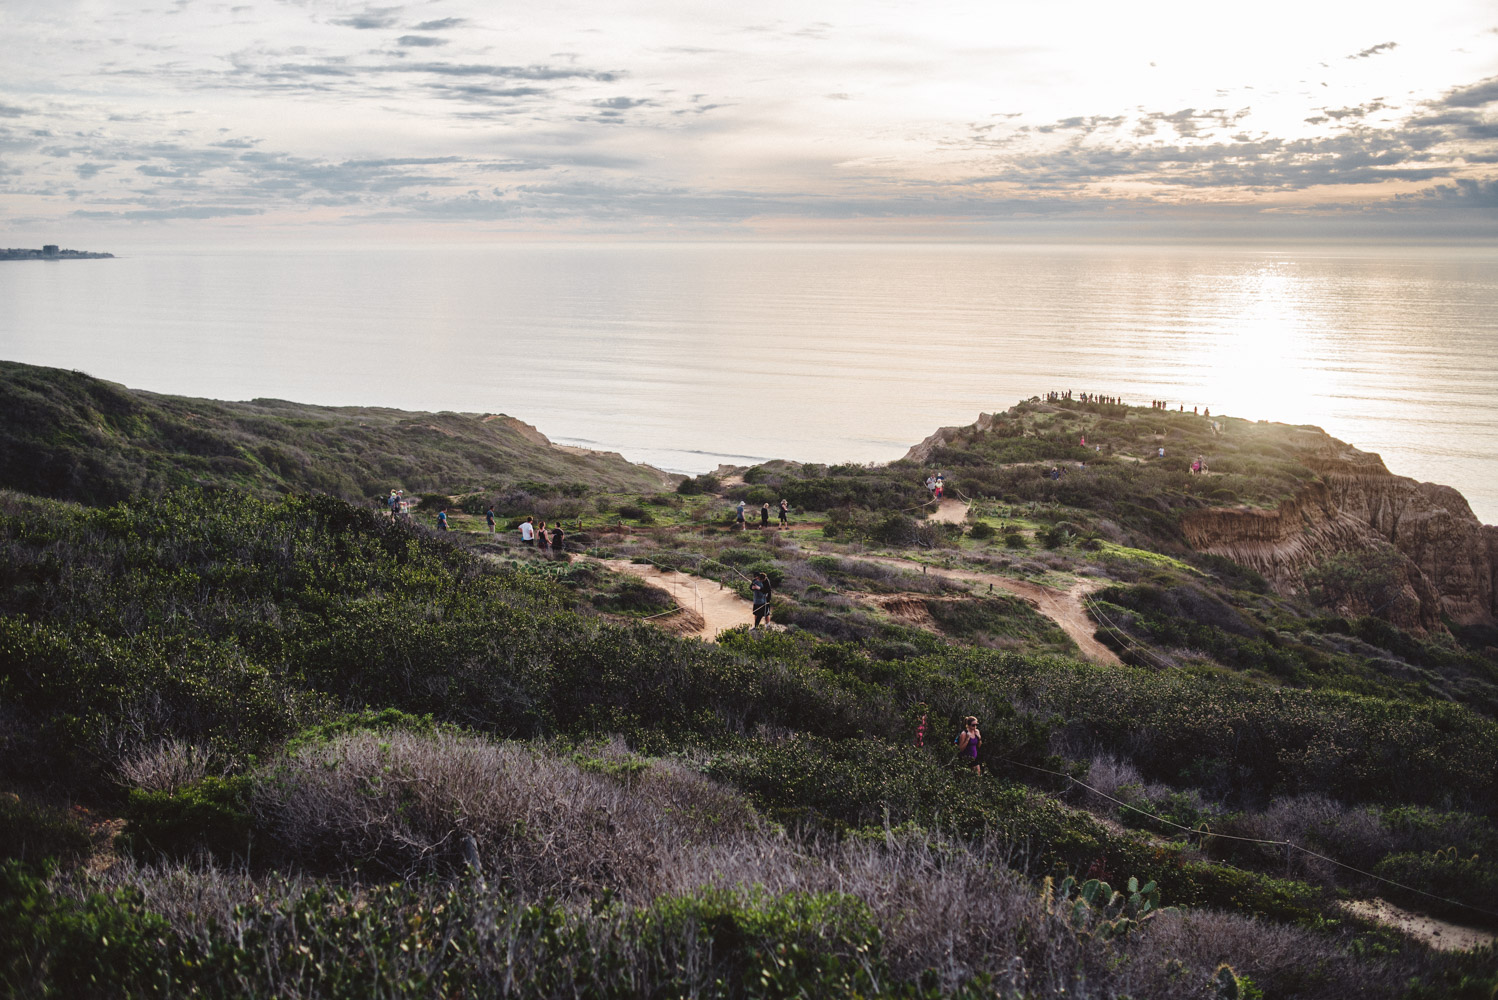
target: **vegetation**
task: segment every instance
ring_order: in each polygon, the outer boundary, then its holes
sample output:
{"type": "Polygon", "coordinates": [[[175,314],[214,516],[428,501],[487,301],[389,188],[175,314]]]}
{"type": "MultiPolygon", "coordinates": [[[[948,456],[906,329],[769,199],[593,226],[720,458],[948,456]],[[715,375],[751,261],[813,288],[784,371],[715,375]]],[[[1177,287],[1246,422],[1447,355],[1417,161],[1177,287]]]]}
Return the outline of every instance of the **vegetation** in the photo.
{"type": "Polygon", "coordinates": [[[536,430],[506,416],[419,413],[372,407],[320,407],[267,399],[235,403],[153,394],[102,381],[81,373],[0,361],[0,403],[8,417],[0,431],[0,486],[37,495],[105,505],[190,485],[228,487],[263,496],[314,490],[352,500],[372,498],[399,487],[413,496],[441,489],[447,495],[532,481],[585,483],[596,488],[659,489],[662,475],[609,454],[573,455],[553,448],[536,430]]]}
{"type": "MultiPolygon", "coordinates": [[[[1494,951],[1446,954],[1347,916],[1338,899],[1375,893],[1421,910],[1480,924],[1498,885],[1498,727],[1491,656],[1462,635],[1409,633],[1377,618],[1335,619],[1301,599],[1277,596],[1251,571],[1171,545],[1170,504],[1210,501],[1168,468],[1098,472],[1112,499],[1061,494],[1030,468],[1031,486],[984,494],[964,527],[930,520],[913,462],[875,468],[765,463],[731,486],[697,476],[678,487],[600,482],[581,464],[482,481],[432,475],[431,495],[451,500],[452,532],[320,494],[181,486],[133,473],[80,438],[78,468],[100,468],[91,506],[19,492],[0,493],[0,987],[14,996],[1021,997],[1489,997],[1496,986],[1494,951]],[[726,630],[708,645],[635,622],[671,608],[671,594],[609,570],[584,552],[677,569],[746,597],[748,577],[763,571],[775,587],[774,626],[726,630]],[[1088,662],[1057,622],[1002,584],[1092,587],[1087,610],[1125,665],[1088,662]],[[554,562],[509,541],[503,527],[528,514],[566,524],[572,560],[554,562]],[[791,529],[732,531],[732,507],[790,498],[791,529]],[[981,775],[956,759],[950,737],[965,714],[982,720],[981,775]],[[492,537],[479,515],[492,504],[503,520],[492,537]]],[[[1183,416],[1020,410],[1029,432],[949,443],[949,480],[975,498],[996,457],[1049,464],[1086,431],[1153,419],[1171,435],[1183,416]]],[[[1291,455],[1255,429],[1236,495],[1268,502],[1298,481],[1291,455]]],[[[1343,586],[1357,566],[1327,566],[1327,586],[1343,586]]]]}

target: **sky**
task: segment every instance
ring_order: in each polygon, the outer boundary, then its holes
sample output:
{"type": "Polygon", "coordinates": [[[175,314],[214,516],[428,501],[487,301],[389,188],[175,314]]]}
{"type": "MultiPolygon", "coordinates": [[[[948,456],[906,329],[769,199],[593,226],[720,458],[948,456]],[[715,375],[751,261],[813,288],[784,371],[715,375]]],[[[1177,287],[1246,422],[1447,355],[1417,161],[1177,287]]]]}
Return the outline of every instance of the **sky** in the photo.
{"type": "Polygon", "coordinates": [[[561,0],[542,5],[446,0],[416,2],[0,0],[0,246],[163,240],[455,240],[513,236],[826,239],[1114,238],[1489,240],[1498,230],[1498,7],[1489,0],[1102,3],[987,0],[760,2],[561,0]]]}

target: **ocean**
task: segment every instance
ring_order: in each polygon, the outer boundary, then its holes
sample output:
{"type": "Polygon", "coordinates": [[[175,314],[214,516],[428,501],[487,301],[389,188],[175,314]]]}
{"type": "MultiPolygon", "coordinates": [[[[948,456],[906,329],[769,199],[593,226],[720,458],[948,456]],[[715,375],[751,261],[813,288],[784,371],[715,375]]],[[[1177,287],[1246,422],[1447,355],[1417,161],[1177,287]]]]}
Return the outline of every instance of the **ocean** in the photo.
{"type": "Polygon", "coordinates": [[[1486,248],[1286,248],[857,244],[509,244],[370,249],[186,250],[95,247],[122,255],[103,261],[0,262],[0,358],[76,369],[138,389],[219,399],[283,398],[307,403],[506,413],[535,425],[555,441],[612,451],[674,471],[694,472],[777,457],[823,462],[892,460],[941,425],[958,425],[1049,390],[1102,393],[1249,418],[1315,425],[1383,458],[1393,472],[1457,487],[1485,523],[1498,522],[1498,250],[1486,248]]]}

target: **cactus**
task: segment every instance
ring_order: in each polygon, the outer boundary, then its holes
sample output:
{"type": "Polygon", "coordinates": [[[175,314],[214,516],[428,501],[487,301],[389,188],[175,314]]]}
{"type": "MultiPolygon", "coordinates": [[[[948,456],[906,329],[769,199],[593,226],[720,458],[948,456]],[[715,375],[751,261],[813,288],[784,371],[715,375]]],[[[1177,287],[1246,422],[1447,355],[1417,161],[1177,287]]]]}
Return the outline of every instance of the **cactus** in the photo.
{"type": "Polygon", "coordinates": [[[1243,996],[1240,980],[1230,965],[1223,963],[1217,969],[1212,980],[1217,1000],[1242,1000],[1243,996]]]}
{"type": "Polygon", "coordinates": [[[1042,902],[1048,914],[1063,916],[1079,936],[1095,935],[1102,940],[1125,936],[1161,913],[1175,911],[1161,906],[1158,884],[1152,881],[1141,887],[1137,879],[1131,877],[1127,884],[1127,894],[1113,889],[1106,881],[1091,879],[1079,885],[1074,877],[1068,876],[1059,885],[1049,878],[1045,880],[1042,892],[1042,902]]]}

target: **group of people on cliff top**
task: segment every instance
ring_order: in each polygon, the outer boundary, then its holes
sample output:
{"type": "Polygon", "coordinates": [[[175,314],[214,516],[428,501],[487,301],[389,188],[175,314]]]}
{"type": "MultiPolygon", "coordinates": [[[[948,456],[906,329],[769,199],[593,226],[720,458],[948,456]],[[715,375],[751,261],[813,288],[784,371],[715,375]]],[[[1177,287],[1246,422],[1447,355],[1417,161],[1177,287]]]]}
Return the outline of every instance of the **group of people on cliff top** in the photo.
{"type": "MultiPolygon", "coordinates": [[[[746,501],[740,500],[736,506],[734,523],[737,530],[746,530],[748,519],[746,513],[747,506],[746,501]]],[[[789,523],[788,518],[790,507],[787,499],[782,498],[777,505],[779,528],[783,529],[787,527],[789,523]]],[[[764,502],[759,509],[759,525],[761,529],[770,527],[772,507],[768,502],[764,502]]]]}
{"type": "MultiPolygon", "coordinates": [[[[1151,400],[1151,409],[1163,410],[1168,411],[1168,402],[1161,400],[1151,400]]],[[[1193,406],[1192,414],[1206,417],[1210,417],[1210,407],[1201,409],[1200,414],[1198,406],[1193,406]]],[[[1184,404],[1178,404],[1178,412],[1184,412],[1184,404]]]]}
{"type": "Polygon", "coordinates": [[[1065,391],[1053,391],[1046,394],[1045,401],[1050,402],[1075,400],[1086,403],[1106,405],[1125,405],[1121,397],[1092,393],[1081,393],[1074,395],[1071,390],[1065,391]]]}

